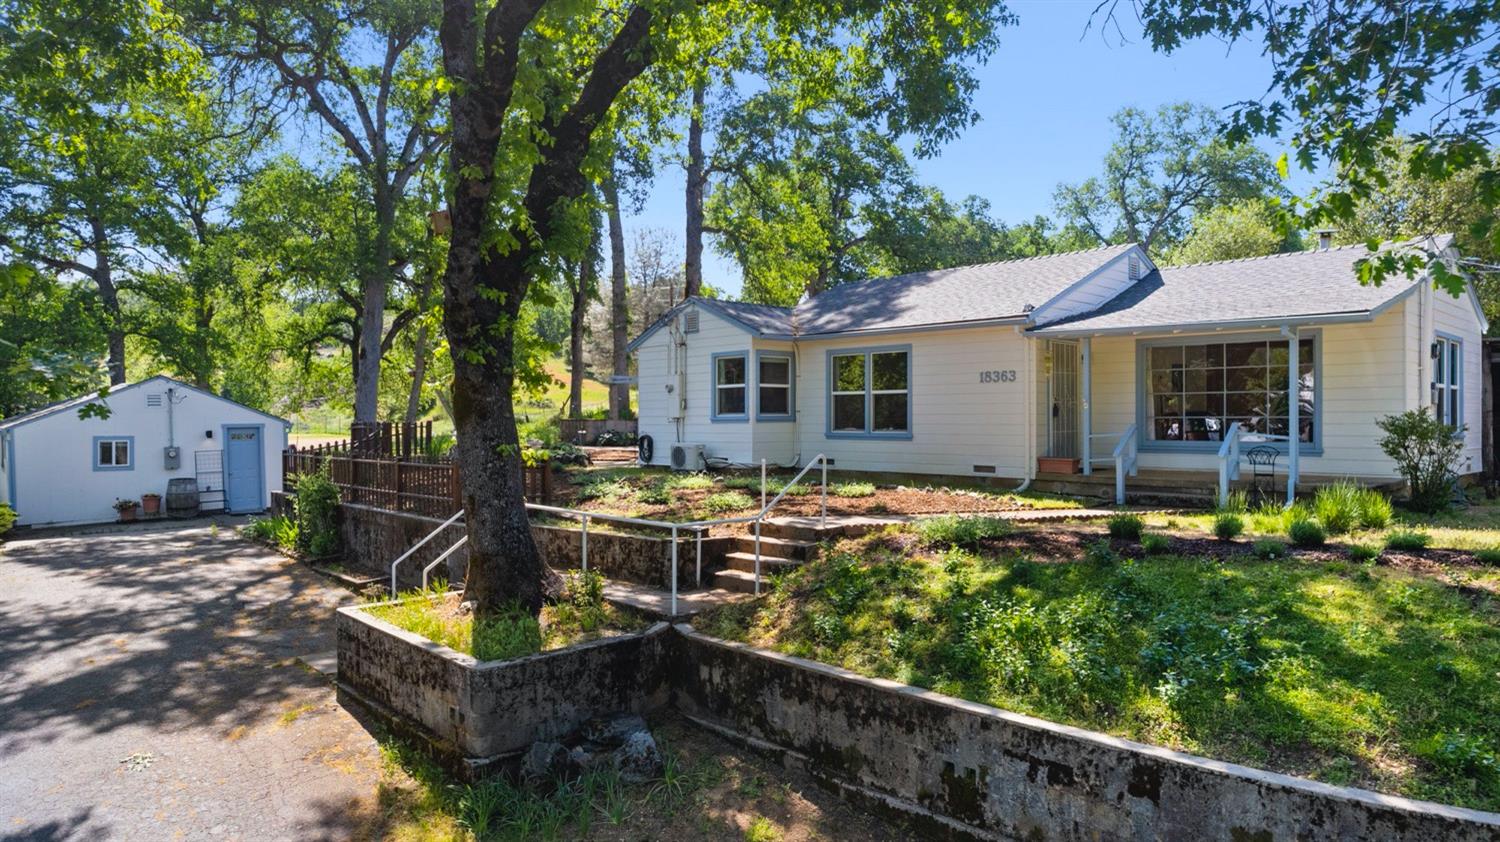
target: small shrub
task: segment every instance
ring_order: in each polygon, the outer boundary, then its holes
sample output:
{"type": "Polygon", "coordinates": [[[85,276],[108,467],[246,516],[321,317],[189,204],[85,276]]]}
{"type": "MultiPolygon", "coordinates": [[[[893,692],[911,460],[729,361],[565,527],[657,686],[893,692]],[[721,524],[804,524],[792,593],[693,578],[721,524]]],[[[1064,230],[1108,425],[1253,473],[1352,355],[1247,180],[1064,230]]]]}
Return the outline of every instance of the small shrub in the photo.
{"type": "Polygon", "coordinates": [[[840,498],[864,498],[873,496],[876,492],[876,487],[873,483],[865,482],[845,482],[832,484],[829,488],[830,493],[840,498]]]}
{"type": "Polygon", "coordinates": [[[1453,483],[1457,475],[1457,464],[1463,448],[1462,427],[1454,429],[1439,420],[1424,407],[1378,419],[1377,424],[1386,434],[1378,442],[1384,453],[1394,461],[1400,474],[1406,479],[1409,488],[1411,508],[1419,512],[1432,513],[1446,509],[1450,502],[1453,483]]]}
{"type": "Polygon", "coordinates": [[[1358,522],[1360,527],[1366,529],[1382,529],[1389,525],[1393,518],[1394,512],[1390,500],[1382,493],[1374,489],[1362,489],[1357,494],[1358,522]]]}
{"type": "Polygon", "coordinates": [[[1090,544],[1085,551],[1085,561],[1093,564],[1106,566],[1116,564],[1120,558],[1107,541],[1099,540],[1090,544]]]}
{"type": "Polygon", "coordinates": [[[296,519],[296,547],[314,558],[320,558],[334,554],[339,548],[339,537],[337,525],[337,511],[339,503],[339,488],[330,480],[326,467],[320,471],[300,477],[297,483],[294,504],[296,519]]]}
{"type": "Polygon", "coordinates": [[[1292,520],[1289,524],[1287,530],[1287,535],[1292,544],[1298,547],[1308,548],[1321,546],[1326,542],[1327,534],[1324,528],[1316,521],[1305,517],[1292,520]]]}
{"type": "Polygon", "coordinates": [[[0,503],[0,536],[2,536],[12,529],[18,517],[16,512],[10,505],[6,504],[0,503]]]}
{"type": "Polygon", "coordinates": [[[1225,502],[1217,507],[1216,512],[1243,515],[1249,511],[1248,492],[1242,489],[1230,492],[1225,502]]]}
{"type": "Polygon", "coordinates": [[[1348,532],[1359,522],[1361,501],[1360,487],[1348,480],[1342,480],[1318,489],[1313,502],[1313,511],[1318,521],[1329,535],[1340,535],[1348,532]]]}
{"type": "Polygon", "coordinates": [[[246,524],[240,527],[238,531],[241,536],[251,540],[267,543],[274,543],[277,535],[278,527],[278,520],[284,520],[284,518],[275,517],[271,518],[253,518],[246,524]]]}
{"type": "Polygon", "coordinates": [[[783,493],[787,496],[791,497],[808,495],[812,491],[811,487],[803,483],[789,484],[783,478],[768,478],[766,486],[767,495],[773,496],[783,493]]]}
{"type": "Polygon", "coordinates": [[[1475,558],[1477,563],[1488,566],[1500,566],[1500,546],[1480,549],[1475,554],[1475,558]]]}
{"type": "Polygon", "coordinates": [[[297,523],[285,517],[278,516],[275,520],[273,538],[275,543],[283,552],[290,553],[294,552],[300,545],[300,530],[297,523]]]}
{"type": "Polygon", "coordinates": [[[1257,540],[1253,546],[1253,554],[1257,557],[1264,560],[1273,560],[1283,558],[1288,554],[1288,546],[1283,542],[1273,539],[1257,540]]]}
{"type": "Polygon", "coordinates": [[[1107,521],[1108,534],[1113,538],[1132,540],[1139,540],[1144,527],[1144,522],[1140,516],[1133,514],[1116,514],[1107,521]]]}
{"type": "Polygon", "coordinates": [[[658,480],[648,484],[637,493],[636,498],[640,503],[648,505],[669,505],[672,501],[672,494],[665,482],[658,480]]]}
{"type": "Polygon", "coordinates": [[[609,446],[613,447],[624,446],[631,446],[636,444],[636,436],[626,431],[608,429],[601,432],[595,441],[598,446],[609,446]]]}
{"type": "Polygon", "coordinates": [[[1214,521],[1214,532],[1217,538],[1222,541],[1231,541],[1243,533],[1244,529],[1244,519],[1240,514],[1227,511],[1218,513],[1214,521]]]}
{"type": "Polygon", "coordinates": [[[1013,527],[1007,520],[991,517],[966,517],[955,515],[946,515],[920,520],[915,527],[915,531],[924,544],[939,546],[972,547],[986,539],[1003,537],[1011,533],[1013,527]]]}
{"type": "Polygon", "coordinates": [[[1414,552],[1420,551],[1426,548],[1430,542],[1431,538],[1429,534],[1414,530],[1400,529],[1390,532],[1386,537],[1386,548],[1392,550],[1414,552]]]}
{"type": "Polygon", "coordinates": [[[1145,553],[1149,555],[1156,555],[1165,554],[1170,549],[1170,540],[1168,536],[1157,533],[1143,534],[1140,540],[1141,545],[1145,553]]]}
{"type": "Polygon", "coordinates": [[[577,502],[583,502],[593,500],[616,500],[630,496],[634,493],[630,485],[616,478],[608,476],[586,478],[579,487],[576,497],[577,502]]]}
{"type": "Polygon", "coordinates": [[[780,842],[784,837],[775,824],[765,817],[757,817],[748,824],[743,837],[746,842],[780,842]]]}
{"type": "Polygon", "coordinates": [[[1457,730],[1450,732],[1440,733],[1416,746],[1416,753],[1425,758],[1448,774],[1458,778],[1481,779],[1487,782],[1500,777],[1500,759],[1482,737],[1457,730]]]}
{"type": "Polygon", "coordinates": [[[1372,562],[1379,558],[1382,549],[1376,545],[1356,543],[1348,546],[1350,558],[1357,562],[1372,562]]]}
{"type": "Polygon", "coordinates": [[[705,490],[713,488],[715,484],[714,479],[706,474],[693,473],[677,477],[667,482],[670,488],[676,490],[705,490]]]}
{"type": "Polygon", "coordinates": [[[741,492],[732,491],[709,494],[702,502],[703,508],[712,513],[721,514],[753,508],[756,504],[749,496],[741,492]]]}

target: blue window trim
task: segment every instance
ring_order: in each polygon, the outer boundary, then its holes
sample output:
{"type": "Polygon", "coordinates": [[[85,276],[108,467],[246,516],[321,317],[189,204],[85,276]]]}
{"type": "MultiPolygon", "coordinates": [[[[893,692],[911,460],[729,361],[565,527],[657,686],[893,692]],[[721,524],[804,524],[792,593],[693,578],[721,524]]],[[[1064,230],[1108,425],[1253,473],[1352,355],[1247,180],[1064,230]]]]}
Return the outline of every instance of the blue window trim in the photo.
{"type": "MultiPolygon", "coordinates": [[[[1289,340],[1279,332],[1200,334],[1188,336],[1138,339],[1136,343],[1136,416],[1138,449],[1144,452],[1217,454],[1222,442],[1156,441],[1148,437],[1147,393],[1148,351],[1152,347],[1219,344],[1239,342],[1278,341],[1284,343],[1289,340]]],[[[1323,455],[1323,367],[1322,362],[1323,344],[1321,330],[1303,329],[1298,332],[1298,339],[1313,339],[1314,409],[1313,415],[1314,437],[1312,443],[1300,443],[1298,450],[1299,455],[1318,456],[1323,455]]],[[[1254,445],[1273,447],[1283,454],[1287,453],[1287,442],[1263,442],[1254,445]]]]}
{"type": "Polygon", "coordinates": [[[715,423],[747,423],[749,418],[752,379],[749,362],[750,355],[748,350],[715,353],[711,355],[709,378],[710,386],[710,422],[715,423]],[[717,362],[726,358],[738,358],[744,362],[745,374],[745,389],[746,411],[742,413],[726,414],[721,415],[718,411],[717,399],[719,388],[717,377],[717,362]]]}
{"type": "Polygon", "coordinates": [[[13,511],[19,512],[20,508],[17,502],[17,468],[15,460],[15,449],[14,432],[12,431],[4,436],[6,450],[7,468],[8,502],[13,511]]]}
{"type": "Polygon", "coordinates": [[[915,399],[912,346],[908,344],[887,346],[830,348],[825,351],[825,439],[864,439],[909,440],[913,438],[913,415],[915,399]],[[907,354],[907,430],[897,432],[876,432],[871,429],[873,422],[873,400],[872,396],[873,372],[871,354],[899,352],[907,354]],[[832,359],[837,356],[865,355],[865,431],[835,431],[832,426],[833,416],[834,369],[832,359]]]}
{"type": "Polygon", "coordinates": [[[128,435],[103,435],[93,437],[91,463],[95,472],[123,471],[131,471],[135,469],[137,455],[134,436],[128,435]],[[99,460],[99,444],[105,441],[126,441],[128,445],[129,464],[123,466],[115,465],[102,465],[99,460]]]}
{"type": "Polygon", "coordinates": [[[225,511],[230,514],[237,513],[230,508],[231,492],[229,485],[229,467],[230,429],[257,429],[258,458],[260,463],[257,473],[259,479],[257,491],[257,508],[249,511],[263,511],[266,504],[265,484],[267,480],[265,463],[266,457],[265,424],[221,424],[221,440],[223,444],[223,467],[224,497],[225,511]]]}
{"type": "MultiPolygon", "coordinates": [[[[1457,374],[1458,407],[1457,424],[1451,425],[1455,431],[1455,435],[1461,440],[1466,439],[1465,418],[1466,386],[1464,369],[1465,357],[1465,344],[1463,339],[1456,335],[1441,331],[1434,331],[1434,341],[1440,339],[1458,346],[1460,363],[1457,374]]],[[[1437,383],[1429,381],[1428,400],[1430,405],[1432,388],[1437,383]]],[[[1451,358],[1444,363],[1445,371],[1451,369],[1451,358]]]]}
{"type": "Polygon", "coordinates": [[[796,363],[795,354],[789,350],[785,351],[765,349],[756,351],[755,380],[756,422],[792,422],[796,420],[796,363]],[[785,359],[788,364],[788,413],[768,414],[761,412],[760,403],[760,379],[761,363],[766,357],[785,359]]]}

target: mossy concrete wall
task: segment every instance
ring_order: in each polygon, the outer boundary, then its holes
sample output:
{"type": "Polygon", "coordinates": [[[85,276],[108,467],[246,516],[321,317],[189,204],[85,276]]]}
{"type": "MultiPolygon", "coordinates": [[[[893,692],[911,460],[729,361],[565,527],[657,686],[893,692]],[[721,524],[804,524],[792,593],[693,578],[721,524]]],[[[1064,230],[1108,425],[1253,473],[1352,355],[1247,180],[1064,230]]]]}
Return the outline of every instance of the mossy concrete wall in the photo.
{"type": "Polygon", "coordinates": [[[339,608],[336,621],[339,686],[382,714],[416,725],[449,757],[482,764],[522,751],[534,741],[560,738],[595,716],[618,711],[647,712],[666,703],[668,686],[660,666],[665,662],[659,651],[671,629],[661,622],[643,632],[607,638],[511,660],[483,662],[381,621],[358,607],[339,608]]]}
{"type": "Polygon", "coordinates": [[[675,628],[671,674],[675,705],[690,717],[723,733],[778,752],[860,802],[916,818],[932,834],[1020,840],[1223,840],[1235,842],[1291,842],[1295,840],[1343,840],[1491,842],[1500,838],[1500,816],[1329,785],[1197,757],[1008,712],[894,682],[862,677],[838,668],[707,637],[682,624],[675,628]]]}

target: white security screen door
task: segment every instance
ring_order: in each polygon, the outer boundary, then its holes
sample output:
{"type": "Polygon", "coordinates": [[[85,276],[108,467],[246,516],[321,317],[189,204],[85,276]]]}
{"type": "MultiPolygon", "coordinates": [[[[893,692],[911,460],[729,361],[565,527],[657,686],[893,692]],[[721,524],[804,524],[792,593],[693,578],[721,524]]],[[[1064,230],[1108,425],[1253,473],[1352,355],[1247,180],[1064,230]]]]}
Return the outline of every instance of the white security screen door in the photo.
{"type": "Polygon", "coordinates": [[[1079,428],[1079,400],[1080,378],[1079,348],[1075,343],[1049,342],[1048,354],[1049,358],[1049,440],[1048,455],[1053,457],[1076,458],[1080,453],[1079,428]]]}

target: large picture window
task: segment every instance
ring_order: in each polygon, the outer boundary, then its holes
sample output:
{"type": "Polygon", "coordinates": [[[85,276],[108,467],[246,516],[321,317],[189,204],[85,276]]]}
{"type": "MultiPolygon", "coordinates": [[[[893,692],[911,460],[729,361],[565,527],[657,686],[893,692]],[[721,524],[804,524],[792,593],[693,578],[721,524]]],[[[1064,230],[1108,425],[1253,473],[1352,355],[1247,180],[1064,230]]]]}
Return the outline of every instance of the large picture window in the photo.
{"type": "Polygon", "coordinates": [[[748,353],[732,353],[713,356],[714,386],[712,420],[743,420],[747,419],[748,379],[748,353]]]}
{"type": "MultiPolygon", "coordinates": [[[[1272,339],[1256,341],[1196,343],[1147,346],[1141,350],[1145,355],[1146,439],[1158,442],[1220,442],[1229,426],[1238,421],[1246,432],[1285,436],[1289,434],[1289,350],[1285,340],[1272,339]]],[[[1316,406],[1315,338],[1302,338],[1298,346],[1299,440],[1307,444],[1315,444],[1316,406]]]]}
{"type": "Polygon", "coordinates": [[[1462,425],[1462,342],[1455,338],[1441,336],[1436,339],[1433,366],[1432,398],[1435,416],[1444,423],[1456,429],[1462,425]]]}
{"type": "Polygon", "coordinates": [[[781,354],[761,353],[757,361],[757,420],[786,420],[792,417],[792,359],[790,355],[781,354]]]}
{"type": "Polygon", "coordinates": [[[830,403],[829,434],[843,436],[856,435],[909,437],[911,430],[911,356],[909,348],[830,352],[829,356],[830,380],[830,403]]]}

